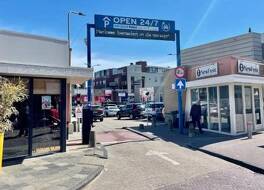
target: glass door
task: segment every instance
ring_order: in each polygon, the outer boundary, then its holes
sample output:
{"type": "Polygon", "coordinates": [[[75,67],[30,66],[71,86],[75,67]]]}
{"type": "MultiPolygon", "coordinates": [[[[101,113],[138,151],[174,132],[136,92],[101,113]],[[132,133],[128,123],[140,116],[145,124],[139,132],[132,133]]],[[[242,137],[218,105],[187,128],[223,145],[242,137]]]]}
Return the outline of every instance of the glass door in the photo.
{"type": "Polygon", "coordinates": [[[255,128],[253,129],[258,129],[262,128],[262,116],[261,111],[260,107],[261,109],[260,94],[260,89],[258,88],[253,88],[254,104],[254,122],[255,128]]]}
{"type": "Polygon", "coordinates": [[[237,133],[240,133],[245,132],[245,128],[244,115],[244,111],[243,94],[243,90],[242,85],[235,85],[234,88],[235,104],[235,113],[236,125],[236,129],[237,133]]]}
{"type": "MultiPolygon", "coordinates": [[[[246,122],[246,126],[251,124],[252,125],[254,126],[253,117],[253,111],[252,96],[252,87],[250,86],[246,86],[244,87],[245,91],[245,108],[246,122]]],[[[254,128],[253,129],[254,131],[254,128]]]]}

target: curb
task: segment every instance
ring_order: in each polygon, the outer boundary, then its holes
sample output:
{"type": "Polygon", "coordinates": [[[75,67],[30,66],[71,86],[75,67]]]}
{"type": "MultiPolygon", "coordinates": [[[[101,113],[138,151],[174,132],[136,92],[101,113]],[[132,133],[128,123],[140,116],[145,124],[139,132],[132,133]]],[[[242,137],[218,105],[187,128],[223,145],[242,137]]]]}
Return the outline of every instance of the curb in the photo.
{"type": "Polygon", "coordinates": [[[248,169],[256,173],[263,174],[264,174],[264,169],[261,168],[240,160],[239,160],[226,156],[210,151],[199,148],[196,147],[189,144],[186,146],[192,149],[197,150],[199,151],[207,154],[221,159],[237,165],[248,169]]]}
{"type": "Polygon", "coordinates": [[[158,136],[151,135],[153,136],[148,135],[136,130],[129,127],[124,127],[121,129],[126,129],[127,130],[135,133],[142,136],[147,138],[153,141],[156,140],[160,139],[159,138],[158,136]]]}
{"type": "Polygon", "coordinates": [[[95,172],[94,175],[90,176],[89,176],[81,182],[76,186],[71,188],[73,190],[79,190],[83,189],[83,187],[87,185],[93,181],[97,176],[101,174],[104,168],[104,166],[98,166],[98,168],[95,172]]]}

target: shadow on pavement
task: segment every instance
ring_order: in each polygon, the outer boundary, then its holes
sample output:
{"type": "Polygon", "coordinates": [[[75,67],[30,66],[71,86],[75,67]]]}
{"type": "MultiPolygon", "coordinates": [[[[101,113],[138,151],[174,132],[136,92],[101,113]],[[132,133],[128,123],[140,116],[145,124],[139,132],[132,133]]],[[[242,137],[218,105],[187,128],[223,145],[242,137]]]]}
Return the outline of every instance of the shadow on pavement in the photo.
{"type": "Polygon", "coordinates": [[[141,133],[155,136],[165,141],[171,142],[181,146],[187,147],[193,149],[193,148],[197,148],[197,149],[208,145],[231,140],[238,139],[246,136],[247,135],[232,136],[205,131],[201,134],[197,131],[195,131],[195,135],[193,137],[189,137],[188,134],[188,129],[184,128],[184,134],[180,134],[178,128],[173,128],[173,130],[170,129],[167,125],[163,124],[159,125],[159,123],[156,127],[152,127],[152,126],[141,128],[137,126],[133,127],[129,127],[132,129],[141,132],[141,133]]]}

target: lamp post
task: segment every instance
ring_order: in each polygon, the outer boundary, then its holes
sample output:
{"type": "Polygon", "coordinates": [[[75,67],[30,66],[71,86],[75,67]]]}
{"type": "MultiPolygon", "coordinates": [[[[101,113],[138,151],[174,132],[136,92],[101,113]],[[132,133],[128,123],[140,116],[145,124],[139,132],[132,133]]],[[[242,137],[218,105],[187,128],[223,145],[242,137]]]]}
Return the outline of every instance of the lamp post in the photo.
{"type": "Polygon", "coordinates": [[[71,44],[70,39],[70,15],[72,14],[80,16],[86,16],[84,13],[80,12],[73,11],[69,11],[67,17],[67,29],[68,33],[67,31],[68,38],[68,42],[69,56],[69,66],[71,66],[71,46],[70,42],[71,44]]]}
{"type": "MultiPolygon", "coordinates": [[[[71,53],[70,36],[70,15],[72,14],[81,16],[85,16],[85,14],[81,12],[71,11],[69,11],[67,15],[67,31],[68,45],[68,49],[69,53],[68,57],[69,67],[71,66],[71,53]]],[[[66,100],[68,103],[69,108],[68,106],[68,110],[69,109],[67,116],[68,114],[67,119],[67,123],[70,123],[71,121],[71,115],[72,103],[71,84],[67,85],[69,89],[69,96],[67,96],[67,100],[66,100]]],[[[67,126],[67,134],[66,138],[68,139],[69,132],[68,134],[68,132],[69,126],[67,126]]]]}

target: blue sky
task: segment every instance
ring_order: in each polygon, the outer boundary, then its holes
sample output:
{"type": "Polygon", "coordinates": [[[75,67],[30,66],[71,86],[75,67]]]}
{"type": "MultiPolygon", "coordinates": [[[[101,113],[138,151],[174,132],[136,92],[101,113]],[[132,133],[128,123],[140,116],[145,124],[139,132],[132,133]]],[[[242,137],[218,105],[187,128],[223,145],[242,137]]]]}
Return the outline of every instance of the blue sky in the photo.
{"type": "MultiPolygon", "coordinates": [[[[140,17],[173,20],[175,21],[177,29],[181,30],[181,47],[186,48],[240,34],[247,32],[249,26],[256,32],[264,32],[263,12],[264,0],[159,0],[66,0],[0,0],[0,29],[5,29],[67,39],[67,12],[71,10],[84,12],[88,16],[84,17],[72,16],[71,23],[71,34],[73,53],[73,65],[78,66],[85,66],[86,62],[86,48],[84,43],[84,39],[86,34],[85,27],[86,23],[93,23],[94,14],[99,14],[140,17]]],[[[149,64],[163,66],[176,66],[175,56],[169,56],[166,54],[175,52],[175,42],[169,42],[149,40],[116,39],[108,38],[97,38],[92,36],[92,64],[102,66],[95,66],[96,70],[104,68],[119,67],[140,60],[146,60],[149,64]]]]}

